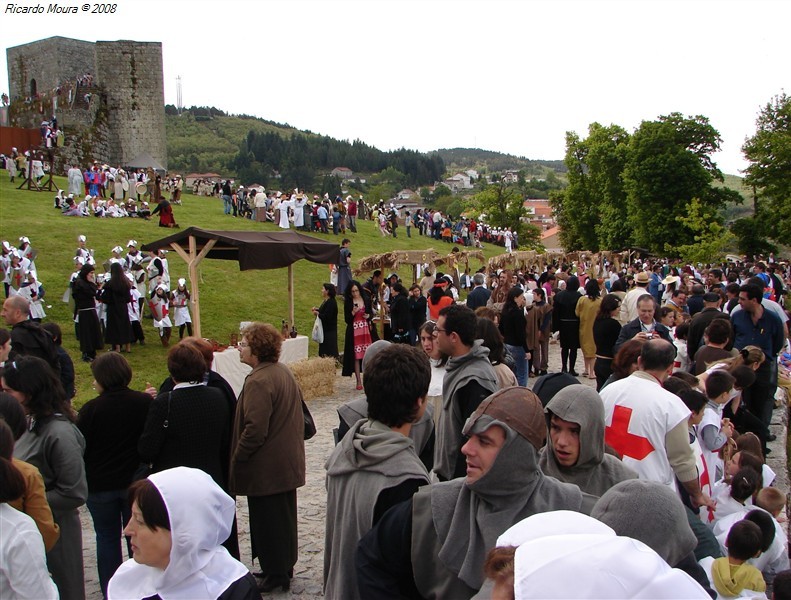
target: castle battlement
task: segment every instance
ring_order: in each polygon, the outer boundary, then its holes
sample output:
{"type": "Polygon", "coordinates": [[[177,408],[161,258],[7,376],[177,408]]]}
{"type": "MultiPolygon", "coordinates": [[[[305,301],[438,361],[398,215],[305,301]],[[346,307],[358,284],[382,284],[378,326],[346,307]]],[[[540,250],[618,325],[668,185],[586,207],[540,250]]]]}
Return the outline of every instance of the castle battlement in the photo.
{"type": "Polygon", "coordinates": [[[165,125],[162,44],[158,42],[141,42],[125,40],[89,42],[57,36],[6,49],[11,103],[10,117],[12,126],[37,128],[42,121],[55,115],[66,136],[66,147],[60,151],[64,162],[95,160],[121,166],[127,165],[143,152],[147,152],[160,164],[167,166],[165,125]]]}

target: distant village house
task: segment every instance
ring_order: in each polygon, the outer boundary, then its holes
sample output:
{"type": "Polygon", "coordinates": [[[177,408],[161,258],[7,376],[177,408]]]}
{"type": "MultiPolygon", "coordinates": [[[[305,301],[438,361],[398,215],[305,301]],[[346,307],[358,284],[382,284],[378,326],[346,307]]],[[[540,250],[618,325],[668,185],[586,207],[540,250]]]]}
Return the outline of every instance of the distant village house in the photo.
{"type": "Polygon", "coordinates": [[[346,167],[335,167],[331,172],[331,176],[336,176],[343,180],[353,179],[354,177],[352,170],[346,167]]]}

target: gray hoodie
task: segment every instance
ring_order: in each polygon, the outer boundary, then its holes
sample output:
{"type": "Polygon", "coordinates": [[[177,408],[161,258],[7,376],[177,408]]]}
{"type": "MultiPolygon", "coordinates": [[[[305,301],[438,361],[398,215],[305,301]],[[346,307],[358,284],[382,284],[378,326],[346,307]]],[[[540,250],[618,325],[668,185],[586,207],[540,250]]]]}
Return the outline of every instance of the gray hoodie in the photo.
{"type": "Polygon", "coordinates": [[[580,424],[580,450],[578,460],[574,466],[566,467],[558,464],[549,434],[540,458],[539,465],[544,473],[565,482],[576,484],[583,492],[599,497],[614,485],[622,481],[637,478],[637,473],[613,456],[604,452],[605,417],[603,403],[598,393],[591,387],[575,383],[560,390],[546,406],[545,413],[548,432],[552,414],[563,420],[580,424]]]}
{"type": "Polygon", "coordinates": [[[372,528],[375,504],[383,490],[395,487],[408,480],[422,480],[429,484],[428,472],[416,455],[412,439],[393,431],[381,422],[365,419],[355,423],[333,451],[325,466],[327,473],[327,513],[325,533],[324,571],[325,596],[329,599],[350,600],[359,598],[356,582],[354,556],[359,540],[372,528]]]}

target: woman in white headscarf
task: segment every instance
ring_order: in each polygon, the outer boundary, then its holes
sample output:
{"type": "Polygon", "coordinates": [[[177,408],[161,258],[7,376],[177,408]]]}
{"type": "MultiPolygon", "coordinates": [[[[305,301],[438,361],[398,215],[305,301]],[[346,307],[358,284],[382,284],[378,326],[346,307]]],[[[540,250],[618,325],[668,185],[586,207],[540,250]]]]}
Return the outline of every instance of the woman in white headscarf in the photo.
{"type": "Polygon", "coordinates": [[[134,557],[123,563],[109,582],[108,599],[148,598],[155,596],[163,600],[179,599],[188,600],[251,600],[260,598],[255,580],[244,565],[233,558],[221,544],[229,536],[236,503],[202,470],[184,467],[178,467],[157,473],[131,486],[132,516],[124,531],[125,535],[130,536],[134,557]]]}

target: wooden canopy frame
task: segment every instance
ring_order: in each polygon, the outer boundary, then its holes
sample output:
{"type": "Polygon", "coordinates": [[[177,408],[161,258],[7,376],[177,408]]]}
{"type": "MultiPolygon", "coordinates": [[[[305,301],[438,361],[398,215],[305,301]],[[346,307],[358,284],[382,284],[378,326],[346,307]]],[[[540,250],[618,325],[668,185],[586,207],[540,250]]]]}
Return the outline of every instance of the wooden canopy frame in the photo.
{"type": "Polygon", "coordinates": [[[338,264],[340,248],[337,244],[292,231],[273,232],[204,230],[196,227],[190,227],[178,233],[143,245],[141,249],[145,251],[154,251],[167,248],[172,249],[187,263],[191,294],[190,303],[192,308],[195,335],[201,338],[201,329],[198,275],[198,267],[205,258],[239,261],[240,270],[288,268],[289,325],[294,325],[294,284],[293,263],[301,259],[322,264],[338,264]]]}

